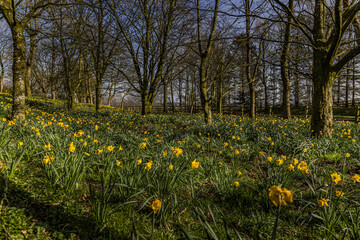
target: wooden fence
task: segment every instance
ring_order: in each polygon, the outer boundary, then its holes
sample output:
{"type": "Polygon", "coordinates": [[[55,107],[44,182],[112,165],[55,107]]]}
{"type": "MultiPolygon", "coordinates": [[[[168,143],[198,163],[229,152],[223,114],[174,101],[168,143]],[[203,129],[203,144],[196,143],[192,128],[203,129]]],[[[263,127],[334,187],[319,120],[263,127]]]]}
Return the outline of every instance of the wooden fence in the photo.
{"type": "MultiPolygon", "coordinates": [[[[223,114],[232,114],[236,115],[245,116],[249,114],[250,110],[246,105],[233,104],[231,105],[223,105],[223,114]]],[[[346,107],[345,103],[340,104],[334,104],[334,108],[345,109],[349,110],[350,112],[344,113],[348,116],[355,116],[352,118],[347,118],[343,120],[346,120],[360,122],[360,105],[359,103],[353,106],[346,107]]],[[[273,106],[270,106],[267,108],[256,106],[256,115],[261,116],[267,115],[270,116],[277,114],[277,115],[282,113],[282,105],[277,105],[273,106]]],[[[311,106],[304,105],[298,107],[292,106],[292,111],[294,115],[302,116],[306,118],[310,116],[311,112],[311,106]]],[[[191,107],[187,106],[181,106],[177,105],[173,107],[171,104],[168,108],[168,112],[191,112],[191,107]]],[[[131,111],[141,111],[141,105],[135,105],[133,106],[125,106],[124,109],[131,111]]],[[[156,113],[163,112],[163,105],[153,105],[152,111],[156,113]]],[[[194,113],[198,113],[203,111],[200,105],[195,105],[197,106],[193,106],[192,111],[194,113]]],[[[212,109],[213,113],[218,113],[218,108],[214,107],[212,109]]],[[[343,113],[339,115],[344,115],[343,113]]]]}

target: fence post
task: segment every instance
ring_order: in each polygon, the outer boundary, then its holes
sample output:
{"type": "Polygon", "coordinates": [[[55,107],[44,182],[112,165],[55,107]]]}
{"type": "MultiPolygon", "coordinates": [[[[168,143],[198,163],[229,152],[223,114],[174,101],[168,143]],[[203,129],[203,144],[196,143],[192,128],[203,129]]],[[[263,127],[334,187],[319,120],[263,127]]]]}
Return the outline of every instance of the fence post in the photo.
{"type": "Polygon", "coordinates": [[[355,123],[356,125],[359,121],[360,109],[359,105],[356,109],[355,118],[355,123]]]}
{"type": "Polygon", "coordinates": [[[309,118],[308,117],[308,105],[306,105],[305,108],[305,119],[309,118]]]}
{"type": "Polygon", "coordinates": [[[270,106],[269,109],[269,116],[272,117],[272,106],[270,106]]]}

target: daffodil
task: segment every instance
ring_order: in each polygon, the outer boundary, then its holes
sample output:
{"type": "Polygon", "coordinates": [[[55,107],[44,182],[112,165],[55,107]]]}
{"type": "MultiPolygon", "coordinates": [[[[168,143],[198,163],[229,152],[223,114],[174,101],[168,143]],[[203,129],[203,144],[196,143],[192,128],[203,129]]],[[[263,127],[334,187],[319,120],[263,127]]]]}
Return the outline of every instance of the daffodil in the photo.
{"type": "Polygon", "coordinates": [[[336,196],[339,197],[343,197],[344,193],[344,192],[336,190],[336,196]]]}
{"type": "Polygon", "coordinates": [[[153,162],[154,161],[150,161],[145,164],[145,168],[144,169],[148,171],[152,168],[153,162]]]}
{"type": "Polygon", "coordinates": [[[153,211],[155,215],[159,210],[160,209],[162,204],[160,200],[156,198],[155,198],[151,204],[150,203],[150,207],[153,211]]]}
{"type": "Polygon", "coordinates": [[[51,163],[51,158],[47,155],[46,155],[43,160],[43,163],[46,165],[51,163]]]}
{"type": "Polygon", "coordinates": [[[107,152],[112,152],[114,149],[115,148],[111,145],[107,147],[107,152]]]}
{"type": "Polygon", "coordinates": [[[191,163],[192,169],[195,169],[199,167],[199,162],[196,161],[196,159],[191,163]]]}
{"type": "Polygon", "coordinates": [[[293,165],[291,163],[288,168],[289,171],[294,171],[295,169],[293,165]]]}
{"type": "Polygon", "coordinates": [[[323,198],[319,200],[318,199],[318,204],[320,207],[329,206],[328,203],[329,200],[324,198],[323,198]]]}
{"type": "Polygon", "coordinates": [[[49,142],[47,145],[44,145],[45,150],[47,150],[51,151],[51,146],[49,142]]]}
{"type": "Polygon", "coordinates": [[[74,152],[76,148],[76,147],[72,141],[69,147],[69,153],[74,152]]]}
{"type": "Polygon", "coordinates": [[[335,172],[336,173],[332,173],[331,176],[332,181],[336,184],[338,184],[338,182],[342,180],[340,175],[339,174],[335,172]]]}
{"type": "Polygon", "coordinates": [[[352,178],[352,180],[355,182],[353,183],[359,182],[360,184],[360,175],[359,174],[355,174],[352,178]]]}
{"type": "Polygon", "coordinates": [[[269,189],[269,199],[273,202],[275,206],[283,205],[287,205],[287,201],[291,203],[293,202],[293,191],[289,190],[285,188],[282,189],[278,186],[274,185],[270,188],[269,189]]]}

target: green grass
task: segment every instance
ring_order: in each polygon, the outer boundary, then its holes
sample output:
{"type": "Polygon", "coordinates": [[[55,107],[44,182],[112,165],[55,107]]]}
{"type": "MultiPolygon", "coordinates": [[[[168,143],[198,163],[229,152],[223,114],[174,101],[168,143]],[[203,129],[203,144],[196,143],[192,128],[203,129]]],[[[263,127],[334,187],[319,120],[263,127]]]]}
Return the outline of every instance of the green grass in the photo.
{"type": "MultiPolygon", "coordinates": [[[[100,114],[95,114],[93,106],[79,103],[75,112],[66,113],[63,102],[32,98],[27,100],[27,121],[13,124],[8,120],[0,122],[0,153],[1,167],[0,190],[4,205],[0,211],[0,239],[6,239],[8,234],[14,239],[190,239],[194,236],[207,239],[271,239],[278,208],[269,200],[269,188],[274,185],[294,191],[294,201],[281,207],[276,235],[278,239],[341,239],[347,227],[345,239],[359,239],[360,229],[360,183],[354,183],[352,177],[360,172],[359,125],[348,123],[335,123],[333,139],[314,138],[310,137],[309,120],[296,118],[286,121],[276,118],[259,118],[253,120],[232,115],[215,115],[213,126],[203,125],[203,115],[177,114],[154,114],[142,117],[137,113],[104,107],[100,114]],[[156,197],[162,202],[161,207],[155,215],[150,206],[156,197]],[[339,173],[342,179],[337,185],[330,180],[333,173],[339,173]],[[320,207],[317,200],[329,198],[328,207],[320,207]],[[175,156],[171,147],[182,149],[182,154],[175,156]],[[198,168],[192,168],[193,159],[200,163],[198,168]],[[336,197],[336,190],[345,193],[343,197],[336,197]],[[146,143],[146,148],[140,148],[140,143],[146,143]],[[71,142],[76,150],[69,149],[71,142]],[[288,170],[292,164],[294,171],[288,170]]],[[[1,116],[8,118],[11,110],[11,103],[0,94],[1,116]]]]}

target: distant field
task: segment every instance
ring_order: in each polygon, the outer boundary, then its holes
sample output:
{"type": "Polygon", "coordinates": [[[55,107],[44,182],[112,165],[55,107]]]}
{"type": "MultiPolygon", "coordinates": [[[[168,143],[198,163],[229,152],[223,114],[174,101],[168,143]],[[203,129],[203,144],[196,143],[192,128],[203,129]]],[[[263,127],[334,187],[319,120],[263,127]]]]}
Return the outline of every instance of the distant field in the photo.
{"type": "MultiPolygon", "coordinates": [[[[108,239],[210,239],[272,239],[275,234],[277,239],[360,239],[360,125],[345,122],[335,123],[333,139],[311,138],[309,119],[294,118],[287,120],[265,118],[249,119],[234,115],[214,115],[214,125],[204,126],[202,114],[155,114],[143,117],[137,113],[106,107],[97,115],[92,106],[79,104],[75,112],[65,113],[62,102],[35,98],[27,99],[27,119],[23,122],[10,122],[11,102],[0,94],[0,154],[1,166],[0,192],[2,197],[0,239],[108,239]]],[[[354,118],[336,114],[336,118],[354,118]]]]}

